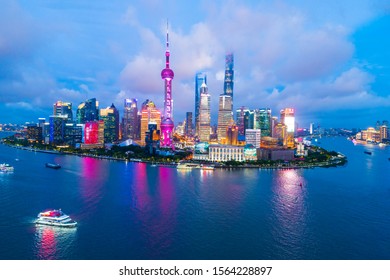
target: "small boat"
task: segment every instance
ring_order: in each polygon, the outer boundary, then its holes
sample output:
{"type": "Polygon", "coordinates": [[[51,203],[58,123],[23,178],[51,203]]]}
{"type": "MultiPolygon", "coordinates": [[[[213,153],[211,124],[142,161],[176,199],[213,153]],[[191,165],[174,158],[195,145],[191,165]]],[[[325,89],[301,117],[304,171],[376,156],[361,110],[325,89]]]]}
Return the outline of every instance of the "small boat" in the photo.
{"type": "Polygon", "coordinates": [[[364,151],[365,154],[367,154],[371,155],[373,153],[369,151],[364,151]]]}
{"type": "Polygon", "coordinates": [[[38,224],[44,225],[48,225],[62,227],[75,227],[77,224],[77,222],[73,221],[69,216],[64,213],[63,213],[60,208],[59,210],[50,210],[38,213],[38,218],[35,223],[38,224]]]}
{"type": "Polygon", "coordinates": [[[202,165],[201,168],[203,170],[214,170],[214,166],[210,165],[202,165]]]}
{"type": "Polygon", "coordinates": [[[58,169],[62,167],[58,164],[52,163],[46,163],[45,166],[49,168],[56,169],[58,169]]]}
{"type": "Polygon", "coordinates": [[[177,169],[200,169],[201,167],[201,165],[200,164],[192,163],[180,163],[177,165],[177,169]]]}
{"type": "Polygon", "coordinates": [[[0,164],[0,172],[7,173],[13,172],[14,171],[14,167],[9,165],[10,164],[4,163],[2,164],[0,164]]]}

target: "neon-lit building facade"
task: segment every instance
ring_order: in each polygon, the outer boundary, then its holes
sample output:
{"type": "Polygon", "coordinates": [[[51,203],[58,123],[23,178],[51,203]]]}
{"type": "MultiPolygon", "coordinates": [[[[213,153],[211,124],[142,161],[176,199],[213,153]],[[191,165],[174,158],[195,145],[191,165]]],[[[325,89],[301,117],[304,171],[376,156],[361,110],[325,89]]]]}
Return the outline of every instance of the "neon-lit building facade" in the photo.
{"type": "Polygon", "coordinates": [[[161,75],[162,78],[165,82],[165,88],[164,109],[163,118],[161,124],[161,147],[166,147],[170,148],[173,147],[173,133],[174,123],[172,119],[173,104],[172,101],[172,89],[171,84],[174,77],[174,73],[172,69],[169,68],[169,59],[170,55],[169,46],[169,41],[168,28],[167,26],[166,49],[165,55],[166,59],[166,64],[165,69],[162,70],[161,75]]]}
{"type": "Polygon", "coordinates": [[[294,148],[295,146],[294,138],[295,126],[295,117],[294,115],[295,113],[293,108],[284,108],[286,109],[282,109],[280,113],[281,115],[281,123],[285,125],[286,125],[287,133],[287,143],[286,143],[288,148],[294,148]]]}

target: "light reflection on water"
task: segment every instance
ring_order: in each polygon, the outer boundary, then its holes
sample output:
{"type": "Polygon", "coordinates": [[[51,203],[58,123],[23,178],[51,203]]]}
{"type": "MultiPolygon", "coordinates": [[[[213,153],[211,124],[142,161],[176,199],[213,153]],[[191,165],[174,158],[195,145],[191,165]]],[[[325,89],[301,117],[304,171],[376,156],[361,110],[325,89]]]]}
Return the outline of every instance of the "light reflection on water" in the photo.
{"type": "Polygon", "coordinates": [[[340,140],[339,147],[324,139],[323,143],[328,143],[332,149],[339,150],[348,156],[349,162],[345,167],[292,170],[225,169],[205,170],[179,170],[163,166],[153,167],[143,163],[124,163],[86,158],[35,153],[14,149],[0,145],[0,155],[7,157],[3,161],[9,162],[17,157],[14,174],[0,176],[0,238],[3,242],[0,252],[0,258],[25,259],[249,259],[302,259],[389,258],[388,242],[390,203],[390,190],[388,186],[389,150],[375,149],[372,156],[364,154],[364,147],[354,146],[345,140],[340,140]],[[77,230],[48,227],[31,227],[31,223],[25,222],[26,217],[33,217],[47,207],[61,207],[78,222],[77,230]],[[57,171],[44,168],[44,162],[58,162],[63,168],[57,171]],[[373,162],[370,171],[366,165],[366,160],[373,162]]]}
{"type": "Polygon", "coordinates": [[[51,260],[65,258],[69,258],[68,254],[70,253],[69,251],[73,249],[75,241],[76,235],[76,228],[64,228],[42,225],[36,225],[35,231],[34,246],[35,247],[34,251],[37,259],[46,260],[51,260]]]}
{"type": "Polygon", "coordinates": [[[272,199],[272,208],[274,212],[275,222],[273,226],[274,234],[279,245],[279,249],[283,252],[287,258],[293,258],[294,254],[298,255],[293,251],[301,248],[300,244],[303,243],[304,233],[306,228],[307,210],[305,204],[305,189],[307,186],[301,170],[294,169],[276,170],[277,176],[274,176],[272,187],[274,195],[272,199]]]}

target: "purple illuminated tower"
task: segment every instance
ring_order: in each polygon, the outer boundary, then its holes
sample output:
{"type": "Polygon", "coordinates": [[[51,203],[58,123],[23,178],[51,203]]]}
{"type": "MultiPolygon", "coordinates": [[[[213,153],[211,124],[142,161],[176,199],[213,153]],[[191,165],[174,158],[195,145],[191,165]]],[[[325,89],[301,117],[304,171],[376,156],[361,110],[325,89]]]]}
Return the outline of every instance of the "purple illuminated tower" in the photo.
{"type": "Polygon", "coordinates": [[[171,87],[172,79],[174,78],[174,74],[173,70],[169,68],[169,57],[170,55],[169,48],[168,25],[167,23],[166,51],[165,53],[166,59],[166,67],[162,70],[161,75],[162,79],[165,80],[165,90],[164,109],[164,113],[161,124],[161,147],[165,147],[172,148],[173,144],[172,137],[174,125],[172,118],[172,96],[171,87]]]}

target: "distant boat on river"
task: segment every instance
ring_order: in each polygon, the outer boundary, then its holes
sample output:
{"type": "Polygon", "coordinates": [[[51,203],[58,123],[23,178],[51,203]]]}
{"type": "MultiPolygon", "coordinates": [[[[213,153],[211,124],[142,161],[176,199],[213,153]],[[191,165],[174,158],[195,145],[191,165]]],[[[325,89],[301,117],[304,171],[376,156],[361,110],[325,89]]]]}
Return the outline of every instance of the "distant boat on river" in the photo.
{"type": "Polygon", "coordinates": [[[58,164],[52,163],[46,163],[45,166],[49,168],[56,169],[58,169],[62,167],[58,164]]]}

